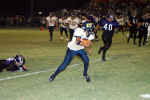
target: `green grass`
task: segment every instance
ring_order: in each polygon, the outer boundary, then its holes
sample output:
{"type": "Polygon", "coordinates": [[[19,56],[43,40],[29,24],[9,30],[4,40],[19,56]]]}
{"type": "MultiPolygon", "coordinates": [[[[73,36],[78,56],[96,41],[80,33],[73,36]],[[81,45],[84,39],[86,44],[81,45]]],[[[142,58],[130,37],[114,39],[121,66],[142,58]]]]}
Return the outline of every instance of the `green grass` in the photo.
{"type": "MultiPolygon", "coordinates": [[[[36,75],[29,76],[10,80],[0,81],[0,100],[141,100],[140,96],[141,94],[150,93],[150,49],[150,45],[142,47],[135,46],[131,44],[126,44],[125,38],[120,34],[115,34],[112,46],[107,55],[108,61],[106,62],[101,62],[101,56],[97,55],[97,51],[100,45],[102,45],[102,41],[94,42],[92,48],[92,53],[89,55],[90,59],[90,64],[88,73],[91,77],[92,83],[86,83],[82,76],[83,64],[78,65],[74,67],[67,66],[69,67],[57,77],[55,81],[51,83],[48,82],[48,76],[53,72],[47,72],[36,75]]],[[[34,72],[55,69],[60,65],[64,58],[67,42],[59,40],[58,35],[59,37],[59,32],[55,32],[55,38],[54,42],[48,42],[49,37],[47,29],[43,32],[39,31],[39,29],[0,29],[0,59],[7,58],[13,56],[18,53],[22,54],[26,57],[27,61],[26,65],[28,66],[30,72],[17,72],[13,73],[4,71],[3,73],[0,73],[0,79],[17,75],[21,75],[34,72]]],[[[70,65],[82,62],[76,56],[70,65]]]]}

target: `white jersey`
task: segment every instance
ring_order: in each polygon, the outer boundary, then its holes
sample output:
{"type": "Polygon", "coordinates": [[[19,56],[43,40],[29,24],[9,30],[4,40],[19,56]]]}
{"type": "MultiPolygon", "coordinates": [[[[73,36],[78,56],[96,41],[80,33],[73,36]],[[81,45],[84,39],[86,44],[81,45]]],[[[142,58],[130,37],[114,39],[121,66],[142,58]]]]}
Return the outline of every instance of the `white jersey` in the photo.
{"type": "Polygon", "coordinates": [[[73,30],[77,28],[78,26],[79,23],[80,25],[80,19],[78,18],[72,19],[70,16],[67,20],[67,21],[69,25],[69,29],[73,29],[73,30]]]}
{"type": "Polygon", "coordinates": [[[86,22],[86,20],[82,20],[82,24],[86,22]]]}
{"type": "Polygon", "coordinates": [[[72,41],[71,40],[68,44],[68,48],[72,50],[77,51],[85,48],[83,47],[85,46],[77,45],[76,41],[76,37],[81,37],[81,39],[84,38],[86,38],[86,32],[81,28],[76,28],[73,36],[72,41]]]}
{"type": "Polygon", "coordinates": [[[150,24],[148,27],[148,31],[150,31],[150,24]]]}
{"type": "Polygon", "coordinates": [[[148,27],[148,35],[147,35],[149,39],[150,35],[150,24],[148,27]]]}
{"type": "Polygon", "coordinates": [[[67,20],[65,19],[60,18],[59,21],[60,27],[67,28],[67,20]]]}
{"type": "Polygon", "coordinates": [[[124,19],[122,18],[118,18],[116,19],[117,21],[120,25],[124,25],[124,19]]]}
{"type": "Polygon", "coordinates": [[[48,26],[55,26],[55,25],[57,21],[57,17],[55,16],[51,16],[53,17],[48,16],[46,19],[48,24],[48,26]]]}
{"type": "Polygon", "coordinates": [[[90,35],[88,38],[85,31],[81,28],[76,28],[73,36],[72,41],[71,40],[68,44],[68,48],[74,51],[77,51],[85,48],[85,47],[77,44],[76,41],[76,37],[80,37],[82,42],[82,38],[83,39],[93,40],[94,39],[93,35],[90,35]]]}

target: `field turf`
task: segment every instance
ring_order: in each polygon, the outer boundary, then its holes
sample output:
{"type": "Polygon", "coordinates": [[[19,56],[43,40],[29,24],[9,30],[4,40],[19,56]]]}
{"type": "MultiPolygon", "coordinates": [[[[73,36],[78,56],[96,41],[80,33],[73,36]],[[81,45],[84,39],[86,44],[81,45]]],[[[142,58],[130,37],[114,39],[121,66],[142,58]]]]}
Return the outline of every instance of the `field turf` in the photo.
{"type": "MultiPolygon", "coordinates": [[[[49,35],[47,30],[41,31],[35,28],[33,29],[0,29],[0,59],[3,59],[14,56],[19,53],[24,55],[27,61],[26,64],[29,70],[28,72],[5,72],[0,73],[0,100],[142,100],[140,96],[142,94],[150,94],[150,45],[139,47],[132,44],[132,40],[130,44],[126,44],[126,39],[121,33],[115,34],[112,46],[107,55],[107,62],[102,62],[100,55],[97,55],[98,47],[103,44],[100,38],[99,42],[93,42],[92,51],[89,55],[90,59],[90,64],[88,73],[91,77],[91,83],[87,83],[83,78],[82,74],[83,70],[83,65],[81,61],[78,57],[75,57],[72,62],[64,72],[60,73],[56,79],[51,83],[48,82],[48,78],[56,68],[60,65],[63,60],[65,55],[67,42],[65,40],[61,41],[59,37],[59,32],[55,32],[55,37],[53,42],[49,42],[49,35]],[[9,79],[5,79],[8,77],[12,78],[21,75],[26,75],[19,78],[9,79]],[[38,74],[30,75],[36,72],[41,72],[38,74]]],[[[100,32],[98,36],[100,37],[100,32]]]]}

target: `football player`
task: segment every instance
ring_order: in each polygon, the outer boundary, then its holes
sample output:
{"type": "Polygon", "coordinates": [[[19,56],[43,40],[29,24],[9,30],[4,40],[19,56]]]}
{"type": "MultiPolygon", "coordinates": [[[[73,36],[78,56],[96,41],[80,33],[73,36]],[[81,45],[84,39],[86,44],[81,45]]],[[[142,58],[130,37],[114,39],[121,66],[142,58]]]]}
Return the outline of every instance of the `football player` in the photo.
{"type": "Polygon", "coordinates": [[[113,16],[109,16],[105,19],[102,19],[99,24],[102,28],[103,31],[102,38],[104,45],[104,46],[99,48],[98,54],[99,54],[103,51],[102,57],[102,61],[106,61],[106,53],[107,51],[110,47],[112,43],[112,36],[113,38],[115,28],[119,26],[118,22],[114,20],[113,21],[113,16]]]}
{"type": "Polygon", "coordinates": [[[84,48],[89,47],[90,47],[91,43],[91,40],[94,39],[90,37],[92,36],[86,37],[88,36],[88,32],[87,34],[82,28],[76,28],[73,36],[72,41],[71,40],[68,44],[68,48],[66,54],[66,55],[62,64],[57,68],[56,72],[49,77],[49,80],[50,82],[54,80],[56,76],[66,68],[72,60],[74,56],[78,56],[83,60],[84,64],[84,70],[83,74],[84,78],[87,82],[90,82],[90,78],[87,73],[89,64],[89,59],[87,54],[84,49],[84,48]]]}
{"type": "Polygon", "coordinates": [[[82,27],[88,34],[89,37],[92,33],[94,36],[95,32],[94,34],[95,30],[95,26],[92,22],[92,20],[91,16],[87,16],[86,18],[85,16],[85,21],[82,25],[82,27]]]}
{"type": "MultiPolygon", "coordinates": [[[[91,15],[91,22],[94,24],[95,28],[98,24],[99,19],[98,16],[94,15],[91,15]]],[[[97,33],[98,29],[96,27],[94,30],[95,36],[95,40],[98,41],[98,33],[97,35],[98,31],[97,33]]]]}
{"type": "Polygon", "coordinates": [[[1,72],[5,69],[8,71],[15,72],[13,71],[18,71],[22,72],[23,71],[27,71],[27,67],[25,65],[25,58],[21,55],[17,55],[14,57],[2,60],[0,60],[0,72],[1,72]]]}
{"type": "Polygon", "coordinates": [[[123,18],[124,17],[120,15],[120,17],[119,15],[116,19],[120,26],[119,27],[119,32],[122,32],[124,35],[124,30],[125,22],[123,18]]]}
{"type": "Polygon", "coordinates": [[[46,17],[47,23],[47,28],[49,29],[50,37],[50,41],[54,40],[53,39],[53,34],[55,26],[57,28],[58,25],[57,18],[54,14],[55,13],[49,13],[49,15],[50,16],[46,17]]]}
{"type": "Polygon", "coordinates": [[[148,42],[148,38],[150,37],[150,15],[148,15],[148,20],[147,18],[148,24],[148,31],[147,40],[148,42]]]}
{"type": "Polygon", "coordinates": [[[72,39],[74,31],[78,26],[80,23],[80,19],[74,15],[70,15],[72,16],[67,18],[67,23],[69,24],[69,28],[70,38],[70,42],[72,39]]]}
{"type": "Polygon", "coordinates": [[[60,32],[61,38],[63,41],[63,32],[65,32],[67,42],[68,41],[69,41],[68,37],[67,26],[67,20],[64,16],[60,18],[59,19],[60,32]]]}
{"type": "Polygon", "coordinates": [[[139,37],[139,48],[141,45],[143,39],[143,45],[145,45],[147,41],[148,29],[149,24],[148,21],[147,16],[144,15],[144,16],[139,19],[138,23],[139,37]]]}
{"type": "Polygon", "coordinates": [[[128,23],[129,29],[129,33],[130,31],[129,36],[127,42],[128,44],[129,42],[132,37],[133,39],[133,44],[136,45],[137,31],[137,26],[138,18],[136,17],[136,13],[133,13],[133,16],[130,16],[129,19],[128,23]]]}

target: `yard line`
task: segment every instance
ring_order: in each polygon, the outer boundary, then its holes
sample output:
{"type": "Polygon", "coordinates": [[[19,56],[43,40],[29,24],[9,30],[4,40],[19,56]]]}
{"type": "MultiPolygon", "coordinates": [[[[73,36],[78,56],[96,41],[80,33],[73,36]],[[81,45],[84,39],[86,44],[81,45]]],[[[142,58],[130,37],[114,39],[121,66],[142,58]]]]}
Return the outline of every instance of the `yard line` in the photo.
{"type": "MultiPolygon", "coordinates": [[[[52,72],[56,70],[56,68],[48,70],[47,70],[35,72],[28,73],[21,75],[11,76],[13,77],[0,78],[0,81],[11,80],[12,79],[21,78],[29,76],[36,75],[42,73],[48,72],[52,72]]],[[[72,68],[82,64],[83,63],[78,63],[80,64],[75,64],[68,66],[72,68]]],[[[95,63],[99,61],[97,58],[96,60],[95,60],[92,62],[90,63],[95,63]]]]}
{"type": "Polygon", "coordinates": [[[145,99],[150,99],[150,94],[143,94],[139,96],[142,97],[140,98],[147,100],[145,99]]]}

